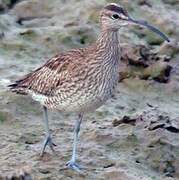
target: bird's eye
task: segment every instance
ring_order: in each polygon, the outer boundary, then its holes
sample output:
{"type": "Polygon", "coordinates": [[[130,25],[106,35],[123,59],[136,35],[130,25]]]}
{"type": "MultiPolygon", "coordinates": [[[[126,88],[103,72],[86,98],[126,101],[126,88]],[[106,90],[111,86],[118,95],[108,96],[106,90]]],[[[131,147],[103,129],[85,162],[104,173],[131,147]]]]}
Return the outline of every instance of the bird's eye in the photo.
{"type": "Polygon", "coordinates": [[[118,14],[114,14],[110,17],[113,19],[119,19],[119,15],[118,14]]]}

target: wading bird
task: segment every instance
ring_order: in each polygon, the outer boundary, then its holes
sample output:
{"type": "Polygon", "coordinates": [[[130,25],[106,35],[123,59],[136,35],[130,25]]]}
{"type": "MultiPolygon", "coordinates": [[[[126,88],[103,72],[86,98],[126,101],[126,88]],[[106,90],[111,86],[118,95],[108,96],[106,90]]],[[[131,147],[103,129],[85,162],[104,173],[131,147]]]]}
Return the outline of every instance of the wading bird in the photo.
{"type": "Polygon", "coordinates": [[[85,113],[95,110],[106,102],[111,96],[118,82],[119,76],[119,69],[121,53],[119,37],[118,36],[118,31],[123,27],[136,24],[143,26],[156,33],[169,42],[169,40],[166,35],[153,26],[149,25],[146,21],[136,20],[131,17],[125,9],[117,4],[111,3],[106,6],[101,10],[100,17],[101,32],[96,42],[90,46],[85,48],[71,50],[64,53],[60,53],[46,62],[44,65],[30,73],[13,84],[9,85],[12,91],[17,93],[30,95],[34,100],[39,102],[43,106],[46,136],[41,154],[42,156],[47,145],[53,150],[54,144],[49,129],[47,111],[47,109],[53,109],[68,113],[75,112],[78,116],[75,126],[73,148],[71,160],[67,164],[67,166],[75,170],[80,171],[80,167],[76,162],[76,151],[78,135],[83,117],[85,113]]]}

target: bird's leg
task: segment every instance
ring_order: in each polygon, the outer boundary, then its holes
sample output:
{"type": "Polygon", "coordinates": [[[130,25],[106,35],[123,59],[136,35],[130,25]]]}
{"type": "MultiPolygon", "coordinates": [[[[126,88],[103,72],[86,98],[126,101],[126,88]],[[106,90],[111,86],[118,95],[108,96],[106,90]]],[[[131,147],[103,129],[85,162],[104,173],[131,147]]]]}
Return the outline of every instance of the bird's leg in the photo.
{"type": "Polygon", "coordinates": [[[83,115],[81,114],[79,114],[78,119],[75,124],[74,135],[73,148],[71,160],[69,162],[68,161],[66,165],[70,168],[75,170],[79,172],[80,172],[80,168],[81,170],[80,166],[76,163],[76,152],[78,139],[78,135],[80,130],[80,127],[82,120],[83,115]]]}
{"type": "Polygon", "coordinates": [[[48,120],[47,108],[44,106],[43,107],[43,111],[44,117],[43,117],[45,124],[46,137],[44,141],[42,150],[40,155],[43,156],[43,155],[44,154],[47,144],[54,153],[54,149],[53,146],[57,146],[53,143],[52,138],[50,132],[48,120]]]}

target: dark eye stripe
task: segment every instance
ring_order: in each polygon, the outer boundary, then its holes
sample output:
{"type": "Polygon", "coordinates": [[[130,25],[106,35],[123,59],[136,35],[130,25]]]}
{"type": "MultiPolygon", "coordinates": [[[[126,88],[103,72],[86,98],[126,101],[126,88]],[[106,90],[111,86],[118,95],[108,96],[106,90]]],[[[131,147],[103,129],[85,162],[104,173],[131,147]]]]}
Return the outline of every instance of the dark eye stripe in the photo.
{"type": "Polygon", "coordinates": [[[127,15],[127,12],[121,7],[113,5],[109,5],[105,7],[105,9],[119,13],[121,13],[125,15],[127,15]]]}
{"type": "Polygon", "coordinates": [[[118,6],[113,5],[109,5],[105,7],[105,9],[119,13],[123,13],[124,14],[125,13],[123,8],[118,6]]]}

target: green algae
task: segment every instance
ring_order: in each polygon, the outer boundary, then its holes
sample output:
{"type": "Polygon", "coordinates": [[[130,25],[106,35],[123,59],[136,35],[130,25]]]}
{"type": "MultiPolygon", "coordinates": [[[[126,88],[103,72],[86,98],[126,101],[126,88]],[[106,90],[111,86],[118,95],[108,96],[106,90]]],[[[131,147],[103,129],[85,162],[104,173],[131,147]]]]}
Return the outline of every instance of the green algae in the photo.
{"type": "Polygon", "coordinates": [[[0,124],[4,123],[7,119],[8,117],[7,118],[7,113],[6,112],[0,111],[0,124]]]}

